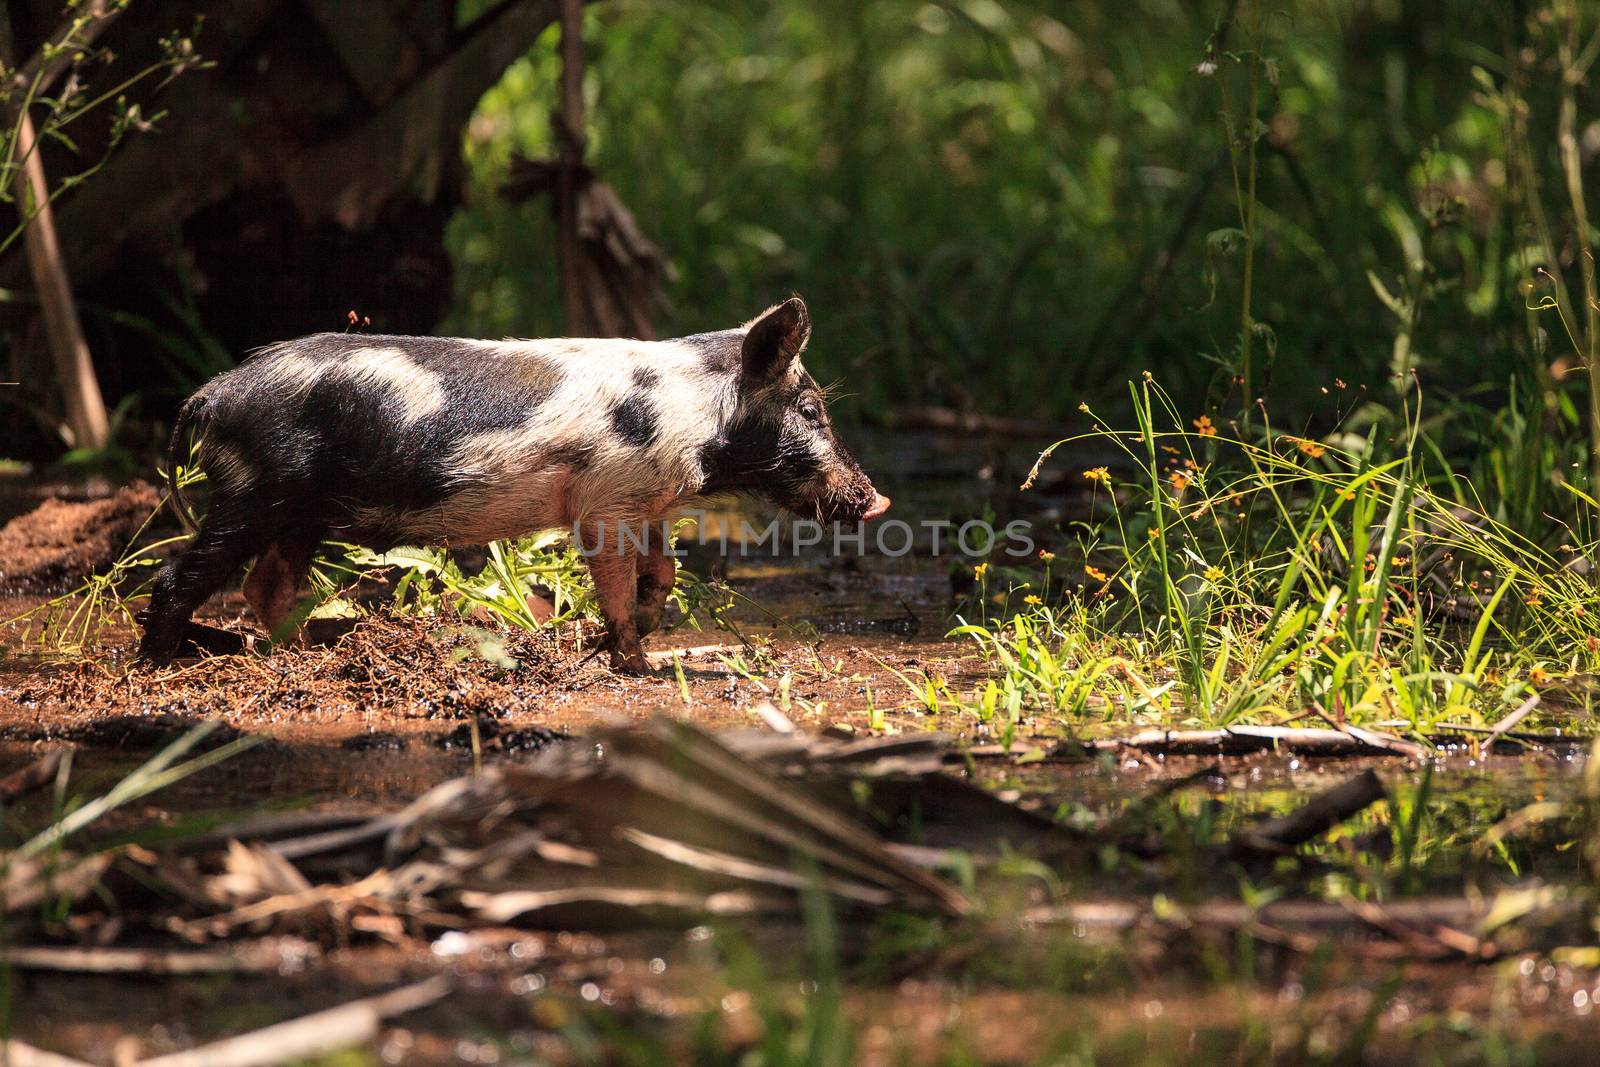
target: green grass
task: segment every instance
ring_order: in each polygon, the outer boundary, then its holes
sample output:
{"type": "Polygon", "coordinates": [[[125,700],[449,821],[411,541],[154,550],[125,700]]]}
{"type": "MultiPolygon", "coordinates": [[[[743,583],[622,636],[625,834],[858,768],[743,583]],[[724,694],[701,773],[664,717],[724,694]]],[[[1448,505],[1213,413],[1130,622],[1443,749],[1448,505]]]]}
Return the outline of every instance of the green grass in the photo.
{"type": "MultiPolygon", "coordinates": [[[[1585,571],[1597,548],[1568,523],[1563,546],[1554,550],[1493,516],[1461,488],[1425,435],[1417,396],[1385,435],[1376,426],[1352,447],[1277,433],[1268,421],[1253,431],[1217,428],[1203,413],[1183,413],[1149,377],[1131,385],[1135,426],[1119,431],[1102,423],[1047,450],[1092,444],[1121,451],[1118,477],[1101,467],[1083,472],[1095,489],[1103,517],[1068,531],[1081,582],[1058,581],[1066,560],[1049,555],[1031,572],[1006,571],[1001,591],[982,569],[978,597],[952,632],[977,643],[995,676],[963,701],[979,718],[1038,719],[1074,726],[1100,721],[1212,727],[1303,718],[1397,729],[1422,738],[1453,726],[1486,727],[1541,690],[1547,716],[1588,710],[1588,676],[1600,665],[1600,591],[1585,571]]],[[[1562,483],[1579,513],[1595,506],[1581,485],[1562,483]]]]}

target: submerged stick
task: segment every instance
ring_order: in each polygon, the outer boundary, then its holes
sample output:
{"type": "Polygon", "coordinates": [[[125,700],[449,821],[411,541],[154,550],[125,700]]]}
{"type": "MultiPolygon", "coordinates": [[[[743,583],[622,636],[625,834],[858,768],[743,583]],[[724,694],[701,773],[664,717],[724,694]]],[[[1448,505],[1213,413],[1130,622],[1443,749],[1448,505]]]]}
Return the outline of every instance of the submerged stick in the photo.
{"type": "Polygon", "coordinates": [[[330,1009],[181,1052],[139,1061],[138,1067],[261,1067],[323,1056],[377,1038],[382,1020],[425,1007],[443,998],[449,991],[449,982],[440,976],[386,993],[354,1001],[330,1009]]]}
{"type": "Polygon", "coordinates": [[[1285,815],[1265,821],[1246,832],[1234,836],[1227,849],[1236,859],[1281,855],[1322,834],[1386,796],[1386,791],[1376,773],[1369,769],[1343,783],[1313,797],[1299,808],[1285,815]]]}
{"type": "Polygon", "coordinates": [[[0,804],[7,804],[54,781],[64,760],[72,748],[68,746],[52,750],[31,763],[0,780],[0,804]]]}

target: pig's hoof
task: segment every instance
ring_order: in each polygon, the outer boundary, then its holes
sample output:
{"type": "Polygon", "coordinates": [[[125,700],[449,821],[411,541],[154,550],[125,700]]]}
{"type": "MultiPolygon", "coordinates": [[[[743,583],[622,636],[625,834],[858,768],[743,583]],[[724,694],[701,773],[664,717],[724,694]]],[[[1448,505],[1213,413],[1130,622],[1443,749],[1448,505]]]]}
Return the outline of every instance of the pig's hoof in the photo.
{"type": "Polygon", "coordinates": [[[613,651],[611,659],[611,669],[618,673],[633,675],[640,675],[649,674],[650,668],[642,650],[636,650],[630,653],[624,653],[620,651],[613,651]]]}

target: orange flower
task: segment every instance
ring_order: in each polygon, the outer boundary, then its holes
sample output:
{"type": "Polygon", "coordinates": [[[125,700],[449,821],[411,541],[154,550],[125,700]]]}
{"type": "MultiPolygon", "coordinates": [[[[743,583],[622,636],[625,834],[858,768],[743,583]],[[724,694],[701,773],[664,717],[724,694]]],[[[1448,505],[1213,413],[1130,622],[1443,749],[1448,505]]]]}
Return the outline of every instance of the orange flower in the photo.
{"type": "Polygon", "coordinates": [[[1298,449],[1313,459],[1320,458],[1326,453],[1326,449],[1323,445],[1307,439],[1290,437],[1289,440],[1293,441],[1298,449]]]}
{"type": "Polygon", "coordinates": [[[1181,495],[1191,482],[1190,476],[1186,473],[1179,470],[1175,470],[1169,474],[1168,479],[1173,489],[1174,493],[1181,495]]]}
{"type": "Polygon", "coordinates": [[[1111,483],[1111,477],[1108,468],[1102,466],[1083,471],[1083,477],[1092,482],[1097,482],[1109,487],[1111,483]]]}
{"type": "Polygon", "coordinates": [[[1049,563],[1055,559],[1055,553],[1048,550],[1041,549],[1039,553],[1039,558],[1044,562],[1049,563]]]}
{"type": "Polygon", "coordinates": [[[1217,430],[1208,415],[1201,415],[1192,422],[1198,434],[1203,437],[1213,437],[1217,435],[1217,430]]]}
{"type": "Polygon", "coordinates": [[[1091,565],[1085,564],[1085,572],[1088,577],[1101,582],[1109,582],[1109,577],[1106,573],[1091,565]]]}

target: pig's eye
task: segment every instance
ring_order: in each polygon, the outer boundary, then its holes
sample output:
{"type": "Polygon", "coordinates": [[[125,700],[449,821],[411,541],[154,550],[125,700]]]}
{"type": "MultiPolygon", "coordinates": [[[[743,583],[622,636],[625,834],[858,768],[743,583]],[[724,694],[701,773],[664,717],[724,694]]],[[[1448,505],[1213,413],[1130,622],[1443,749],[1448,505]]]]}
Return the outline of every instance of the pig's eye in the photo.
{"type": "Polygon", "coordinates": [[[799,410],[801,415],[809,421],[816,422],[820,420],[821,416],[821,411],[820,407],[816,402],[807,400],[801,403],[799,410]]]}

